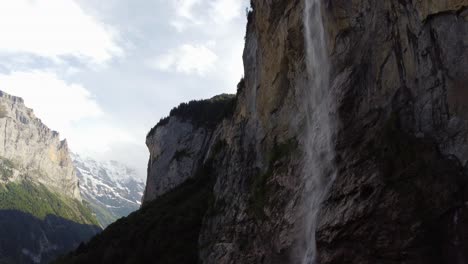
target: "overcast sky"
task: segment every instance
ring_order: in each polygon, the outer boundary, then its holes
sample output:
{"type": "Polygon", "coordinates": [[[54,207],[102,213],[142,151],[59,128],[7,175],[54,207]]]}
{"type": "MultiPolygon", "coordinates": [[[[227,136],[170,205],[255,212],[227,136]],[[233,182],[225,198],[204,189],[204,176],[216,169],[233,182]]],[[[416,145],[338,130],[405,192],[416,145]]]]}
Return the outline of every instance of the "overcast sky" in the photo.
{"type": "Polygon", "coordinates": [[[242,59],[246,19],[245,13],[249,0],[10,0],[0,2],[0,90],[23,97],[26,103],[46,125],[60,133],[62,138],[66,138],[72,151],[99,159],[120,161],[138,169],[141,177],[145,178],[148,153],[144,144],[146,133],[173,107],[184,101],[206,98],[222,93],[235,93],[237,83],[243,74],[242,59]]]}

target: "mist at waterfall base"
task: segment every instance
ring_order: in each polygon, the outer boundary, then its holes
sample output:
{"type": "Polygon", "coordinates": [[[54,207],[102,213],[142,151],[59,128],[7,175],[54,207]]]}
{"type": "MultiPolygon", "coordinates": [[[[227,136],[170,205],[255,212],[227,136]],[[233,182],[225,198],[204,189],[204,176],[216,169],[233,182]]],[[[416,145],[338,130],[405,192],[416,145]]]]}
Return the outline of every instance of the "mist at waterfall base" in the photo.
{"type": "Polygon", "coordinates": [[[302,205],[304,212],[303,230],[301,239],[300,260],[301,264],[315,264],[317,255],[315,231],[316,232],[320,207],[336,175],[336,168],[334,161],[335,154],[333,144],[334,123],[331,116],[335,108],[330,91],[330,64],[327,50],[324,25],[322,17],[321,4],[320,0],[305,0],[304,15],[304,34],[306,51],[307,83],[307,95],[304,103],[306,108],[306,130],[304,164],[303,170],[304,188],[302,205]]]}

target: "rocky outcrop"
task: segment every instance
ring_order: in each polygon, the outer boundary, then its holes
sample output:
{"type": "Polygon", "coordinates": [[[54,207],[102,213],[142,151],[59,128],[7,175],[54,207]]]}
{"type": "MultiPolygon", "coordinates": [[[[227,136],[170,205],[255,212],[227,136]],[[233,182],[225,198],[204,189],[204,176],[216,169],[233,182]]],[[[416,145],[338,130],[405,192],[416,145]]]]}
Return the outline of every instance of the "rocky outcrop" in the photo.
{"type": "Polygon", "coordinates": [[[188,179],[192,178],[203,164],[207,156],[210,147],[216,134],[216,129],[219,122],[225,117],[232,115],[232,108],[235,102],[235,97],[231,95],[219,95],[208,100],[198,101],[193,101],[173,109],[168,117],[161,120],[150,132],[147,137],[146,141],[150,154],[150,159],[148,165],[148,173],[146,189],[143,201],[147,202],[151,201],[184,182],[188,179]]]}
{"type": "MultiPolygon", "coordinates": [[[[468,82],[467,15],[468,1],[366,1],[331,0],[321,2],[330,63],[329,92],[334,108],[330,108],[334,158],[330,174],[336,174],[319,211],[316,233],[317,263],[468,263],[467,200],[467,110],[468,96],[464,90],[468,82]]],[[[148,138],[151,153],[146,201],[174,203],[163,198],[189,183],[207,173],[203,168],[211,168],[208,174],[215,178],[213,188],[206,191],[212,198],[198,233],[198,255],[200,263],[304,263],[306,247],[315,245],[305,233],[308,227],[315,226],[308,217],[307,193],[309,172],[304,170],[308,147],[306,128],[310,109],[310,81],[317,77],[307,71],[307,48],[304,39],[304,1],[253,0],[248,24],[244,54],[245,78],[239,83],[234,114],[213,121],[210,129],[201,128],[174,116],[157,125],[148,138]],[[175,155],[178,151],[196,155],[175,155]]],[[[100,245],[109,244],[118,234],[114,232],[93,240],[100,245]]],[[[97,254],[90,245],[77,255],[97,254]]]]}
{"type": "Polygon", "coordinates": [[[77,177],[70,156],[67,144],[65,140],[61,141],[57,132],[51,130],[46,126],[34,115],[33,111],[25,106],[23,100],[0,91],[0,156],[11,161],[17,165],[19,171],[21,171],[21,177],[16,177],[7,180],[3,183],[19,180],[26,178],[35,182],[45,185],[57,192],[70,197],[81,200],[77,177]]]}
{"type": "Polygon", "coordinates": [[[176,117],[170,119],[166,125],[162,126],[158,129],[147,140],[147,144],[150,150],[150,157],[146,192],[145,193],[145,201],[153,200],[159,196],[179,185],[194,175],[194,173],[200,165],[205,155],[206,145],[210,142],[213,131],[208,128],[202,127],[196,127],[189,121],[183,121],[176,117]]]}
{"type": "Polygon", "coordinates": [[[47,128],[39,119],[34,116],[33,111],[25,106],[23,100],[0,91],[0,238],[0,263],[30,264],[35,263],[48,263],[58,256],[76,248],[80,243],[86,241],[101,230],[98,223],[88,207],[82,202],[78,186],[78,182],[67,145],[66,141],[60,141],[58,133],[47,128]]]}

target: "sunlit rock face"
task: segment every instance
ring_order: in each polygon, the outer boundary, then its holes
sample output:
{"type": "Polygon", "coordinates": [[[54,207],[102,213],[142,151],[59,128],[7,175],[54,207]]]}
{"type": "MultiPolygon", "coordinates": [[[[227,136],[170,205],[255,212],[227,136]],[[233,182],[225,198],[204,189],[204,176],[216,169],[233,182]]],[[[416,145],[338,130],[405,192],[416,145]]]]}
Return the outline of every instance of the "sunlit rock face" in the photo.
{"type": "Polygon", "coordinates": [[[23,100],[0,91],[0,238],[0,263],[9,263],[27,264],[36,263],[48,263],[60,255],[77,248],[79,244],[88,240],[102,230],[91,211],[82,202],[74,167],[72,163],[66,141],[60,141],[58,133],[49,129],[39,119],[34,116],[33,111],[25,106],[23,100]]]}
{"type": "Polygon", "coordinates": [[[13,162],[18,166],[22,176],[9,179],[5,182],[21,180],[25,177],[37,183],[41,183],[57,192],[76,199],[81,200],[78,182],[67,144],[65,140],[61,141],[58,133],[50,129],[45,125],[34,114],[32,109],[27,108],[21,98],[12,96],[0,91],[0,156],[13,162]]]}
{"type": "Polygon", "coordinates": [[[197,127],[189,121],[185,121],[173,116],[168,123],[156,129],[155,133],[147,138],[147,144],[150,151],[150,155],[147,184],[144,201],[151,201],[182,183],[188,179],[194,176],[195,172],[203,161],[203,157],[213,134],[213,129],[209,129],[205,127],[197,127]]]}
{"type": "Polygon", "coordinates": [[[233,108],[235,104],[235,96],[224,94],[206,100],[184,103],[173,109],[168,117],[161,120],[148,134],[146,141],[150,155],[150,159],[148,163],[148,172],[147,183],[145,193],[143,198],[143,202],[148,202],[153,200],[181,184],[187,180],[195,177],[198,171],[203,165],[219,131],[218,126],[223,119],[232,116],[233,108]]]}

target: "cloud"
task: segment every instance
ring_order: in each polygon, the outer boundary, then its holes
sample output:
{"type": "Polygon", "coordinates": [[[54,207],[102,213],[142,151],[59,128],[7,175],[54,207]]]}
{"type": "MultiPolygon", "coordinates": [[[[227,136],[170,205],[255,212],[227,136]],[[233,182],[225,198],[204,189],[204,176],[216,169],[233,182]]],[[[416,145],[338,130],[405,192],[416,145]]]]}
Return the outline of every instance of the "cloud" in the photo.
{"type": "Polygon", "coordinates": [[[173,71],[186,74],[198,74],[199,76],[203,76],[214,70],[218,57],[210,48],[210,46],[215,45],[213,43],[206,45],[196,45],[186,44],[182,45],[177,48],[169,50],[166,54],[164,54],[149,62],[150,66],[159,70],[168,72],[173,71]]]}
{"type": "Polygon", "coordinates": [[[170,48],[166,51],[152,59],[147,64],[154,69],[165,72],[170,72],[186,74],[195,74],[202,77],[206,77],[209,73],[211,79],[219,79],[227,80],[230,86],[236,88],[232,80],[240,78],[243,72],[241,58],[243,43],[244,24],[246,19],[242,14],[242,8],[248,6],[248,0],[164,0],[168,3],[173,12],[169,20],[170,25],[176,28],[179,33],[176,39],[184,42],[176,43],[177,48],[170,48]],[[190,43],[205,43],[209,40],[208,44],[201,45],[187,44],[190,43]],[[231,72],[239,76],[230,76],[231,72]],[[235,54],[235,58],[231,57],[235,54]]]}
{"type": "Polygon", "coordinates": [[[174,27],[180,32],[184,31],[188,26],[193,25],[199,25],[203,24],[202,20],[198,17],[196,15],[194,11],[194,7],[203,4],[203,0],[165,0],[171,2],[172,6],[175,10],[175,15],[174,19],[169,23],[174,27]]]}
{"type": "Polygon", "coordinates": [[[14,54],[27,54],[47,58],[59,62],[68,56],[92,64],[101,65],[116,56],[121,56],[123,52],[116,42],[117,32],[84,12],[74,0],[15,0],[13,1],[1,1],[0,6],[0,48],[1,53],[14,54]]]}
{"type": "Polygon", "coordinates": [[[70,84],[58,78],[55,73],[44,71],[32,71],[28,72],[15,72],[8,75],[0,74],[0,90],[23,97],[27,105],[33,108],[38,116],[45,118],[47,125],[55,129],[59,129],[68,123],[80,120],[86,118],[94,118],[102,116],[103,112],[91,95],[88,90],[78,84],[70,84]]]}
{"type": "Polygon", "coordinates": [[[223,25],[230,22],[234,19],[241,15],[242,7],[245,6],[245,1],[239,0],[165,0],[171,2],[172,6],[176,13],[170,23],[170,24],[180,32],[184,31],[191,28],[200,28],[209,25],[213,26],[213,23],[218,26],[223,25]]]}
{"type": "Polygon", "coordinates": [[[67,138],[70,146],[72,150],[79,153],[88,152],[96,153],[109,151],[113,144],[125,143],[127,144],[139,142],[134,139],[132,135],[114,125],[109,115],[104,112],[91,93],[85,88],[79,84],[66,82],[62,80],[53,72],[41,71],[31,71],[29,72],[14,72],[8,75],[4,74],[0,74],[0,90],[1,90],[13,95],[22,97],[25,101],[26,106],[33,109],[37,117],[41,118],[44,123],[50,128],[59,132],[63,138],[67,138]]]}
{"type": "Polygon", "coordinates": [[[243,72],[242,59],[246,18],[242,9],[248,6],[250,0],[175,0],[137,1],[117,0],[106,1],[86,0],[6,0],[0,3],[0,88],[26,99],[26,104],[51,128],[59,131],[62,137],[67,139],[72,150],[94,158],[115,159],[139,168],[143,176],[147,165],[148,154],[144,143],[146,133],[161,117],[166,116],[172,107],[189,100],[207,98],[220,93],[233,93],[243,72]],[[6,80],[17,80],[7,84],[6,80]],[[22,79],[30,82],[19,83],[22,79]]]}
{"type": "Polygon", "coordinates": [[[197,5],[202,4],[203,0],[177,0],[173,2],[175,3],[175,5],[177,8],[177,15],[186,19],[194,21],[195,19],[193,12],[193,8],[197,5]]]}
{"type": "Polygon", "coordinates": [[[227,23],[239,16],[241,15],[242,8],[243,4],[243,2],[238,0],[219,0],[211,2],[211,16],[210,16],[212,20],[219,24],[227,23]]]}

